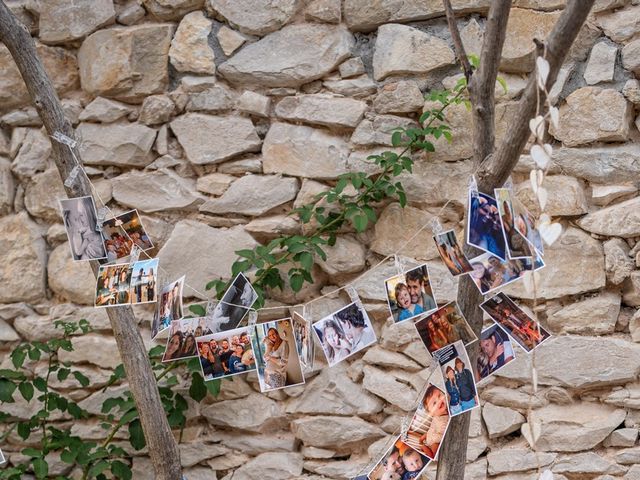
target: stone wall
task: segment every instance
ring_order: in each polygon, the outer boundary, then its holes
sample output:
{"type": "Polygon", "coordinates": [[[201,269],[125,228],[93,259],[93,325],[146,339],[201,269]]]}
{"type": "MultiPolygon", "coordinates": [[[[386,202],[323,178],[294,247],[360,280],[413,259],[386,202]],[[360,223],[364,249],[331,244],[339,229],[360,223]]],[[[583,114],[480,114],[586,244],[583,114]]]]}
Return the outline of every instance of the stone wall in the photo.
{"type": "MultiPolygon", "coordinates": [[[[424,105],[423,95],[433,88],[452,87],[459,76],[440,0],[307,0],[11,0],[7,1],[37,39],[38,50],[81,139],[83,160],[100,197],[115,213],[137,207],[157,247],[167,281],[186,272],[188,284],[203,292],[206,281],[228,275],[237,248],[250,248],[279,234],[297,232],[300,224],[284,214],[327,187],[342,172],[366,169],[366,155],[389,148],[391,127],[414,124],[424,105]]],[[[636,0],[598,0],[551,93],[561,112],[560,129],[551,132],[557,149],[548,179],[549,213],[562,221],[566,232],[547,252],[538,290],[539,316],[555,336],[532,355],[524,354],[481,388],[482,409],[473,411],[467,479],[534,479],[537,464],[548,466],[562,479],[640,479],[638,433],[640,426],[640,282],[640,117],[640,3],[636,0]],[[521,430],[528,407],[543,422],[537,455],[530,450],[521,430]],[[529,364],[536,362],[540,391],[532,395],[529,364]]],[[[383,449],[430,373],[428,357],[411,324],[391,325],[381,282],[396,271],[387,264],[358,281],[357,288],[375,322],[379,344],[329,370],[318,355],[318,367],[305,386],[262,395],[254,374],[223,382],[221,397],[192,406],[181,452],[188,479],[350,478],[383,449]]],[[[95,331],[74,341],[76,351],[67,357],[92,380],[92,389],[72,392],[82,406],[96,412],[104,397],[125,387],[100,392],[119,359],[104,310],[93,310],[93,277],[87,265],[72,263],[56,202],[64,190],[50,157],[51,146],[6,49],[0,45],[0,349],[3,358],[20,339],[45,339],[54,334],[53,319],[90,319],[95,331]]],[[[412,235],[450,198],[444,222],[461,230],[472,147],[468,113],[462,105],[445,112],[454,132],[453,145],[438,141],[436,154],[417,158],[413,174],[403,179],[411,205],[402,211],[396,203],[380,207],[380,222],[366,234],[345,233],[318,269],[315,284],[299,293],[279,292],[271,302],[302,302],[360,275],[412,235]]],[[[534,62],[533,36],[545,36],[558,16],[564,0],[514,0],[500,69],[509,91],[497,87],[497,136],[503,135],[534,62]]],[[[424,234],[401,254],[430,264],[438,301],[455,299],[455,283],[438,260],[430,234],[424,234]]],[[[489,0],[456,0],[463,40],[469,53],[479,53],[489,0]]],[[[533,161],[524,154],[512,179],[519,196],[534,209],[527,180],[533,161]]],[[[315,302],[308,310],[313,319],[344,304],[340,299],[315,302]]],[[[77,422],[72,430],[86,438],[101,438],[99,425],[77,422]]],[[[134,457],[135,480],[152,478],[146,456],[134,457]]],[[[143,336],[149,338],[150,308],[136,307],[143,336]]],[[[3,448],[11,460],[20,461],[20,443],[14,435],[3,448]]],[[[532,295],[516,284],[506,291],[531,307],[532,295]]],[[[34,407],[18,402],[7,411],[27,419],[34,407]]],[[[194,302],[203,296],[186,288],[185,293],[194,302]]]]}

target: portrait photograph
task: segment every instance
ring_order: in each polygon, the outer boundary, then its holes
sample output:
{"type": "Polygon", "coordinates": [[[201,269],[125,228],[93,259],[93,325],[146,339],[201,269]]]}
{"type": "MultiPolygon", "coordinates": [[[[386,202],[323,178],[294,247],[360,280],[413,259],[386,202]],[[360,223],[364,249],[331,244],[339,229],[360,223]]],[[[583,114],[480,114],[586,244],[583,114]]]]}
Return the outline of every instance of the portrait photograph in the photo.
{"type": "Polygon", "coordinates": [[[234,329],[238,326],[258,298],[257,292],[253,288],[249,280],[240,272],[236,277],[215,307],[212,316],[213,333],[234,329]]]}
{"type": "Polygon", "coordinates": [[[427,265],[425,264],[401,274],[385,280],[385,286],[389,308],[395,323],[417,318],[424,314],[437,310],[437,304],[435,302],[428,271],[427,265]]]}
{"type": "Polygon", "coordinates": [[[107,258],[107,254],[104,246],[103,237],[98,228],[97,221],[97,214],[94,199],[90,196],[59,200],[60,204],[63,223],[67,234],[70,246],[73,261],[97,260],[107,258]]]}
{"type": "Polygon", "coordinates": [[[130,284],[131,278],[131,271],[130,264],[121,264],[100,266],[97,277],[95,307],[102,307],[122,305],[127,305],[131,304],[130,284]]]}
{"type": "Polygon", "coordinates": [[[256,370],[256,365],[251,336],[249,332],[249,327],[242,327],[233,330],[201,336],[197,338],[197,351],[204,380],[208,381],[218,378],[224,378],[256,370]]]}
{"type": "Polygon", "coordinates": [[[502,229],[499,212],[496,200],[492,197],[483,193],[469,191],[468,209],[467,216],[467,243],[480,249],[496,256],[503,260],[507,259],[506,252],[506,246],[502,229]]]}
{"type": "Polygon", "coordinates": [[[449,230],[449,231],[439,234],[433,236],[439,254],[443,262],[453,276],[458,276],[470,272],[472,268],[467,258],[464,254],[461,246],[458,242],[454,230],[449,230]]]}
{"type": "Polygon", "coordinates": [[[430,461],[428,457],[410,447],[399,438],[397,438],[391,447],[386,451],[384,455],[368,474],[367,478],[370,480],[401,480],[418,478],[430,461]]]}
{"type": "Polygon", "coordinates": [[[198,356],[196,344],[196,338],[211,332],[207,317],[196,317],[194,318],[184,318],[177,320],[171,321],[165,352],[163,356],[162,362],[167,362],[189,358],[193,358],[198,356]]]}
{"type": "Polygon", "coordinates": [[[534,263],[531,258],[503,260],[489,253],[485,253],[470,260],[471,265],[473,269],[469,274],[477,287],[481,293],[486,294],[515,281],[524,276],[525,272],[533,269],[538,270],[544,267],[544,262],[541,257],[537,256],[534,263]]]}
{"type": "Polygon", "coordinates": [[[452,417],[473,409],[479,407],[479,399],[472,365],[470,361],[465,347],[461,341],[458,341],[453,344],[449,345],[434,353],[434,357],[439,364],[444,378],[449,411],[452,417]]]}
{"type": "Polygon", "coordinates": [[[409,425],[406,435],[403,439],[406,444],[425,455],[431,460],[436,460],[440,445],[448,427],[450,419],[447,398],[445,392],[430,382],[409,425]]]}
{"type": "Polygon", "coordinates": [[[105,221],[104,220],[102,228],[107,258],[109,262],[115,261],[129,256],[134,243],[143,251],[153,248],[153,244],[145,230],[137,210],[132,210],[105,221]]]}
{"type": "Polygon", "coordinates": [[[171,321],[179,319],[183,317],[183,301],[182,299],[185,276],[182,276],[181,278],[164,286],[160,291],[158,295],[157,304],[151,326],[152,339],[170,327],[171,321]]]}
{"type": "Polygon", "coordinates": [[[376,336],[367,312],[355,302],[312,324],[330,367],[372,344],[376,341],[376,336]]]}
{"type": "Polygon", "coordinates": [[[313,360],[315,353],[315,344],[311,330],[311,323],[305,319],[295,311],[292,319],[294,332],[294,336],[296,343],[296,347],[300,361],[304,369],[310,371],[313,367],[313,360]]]}
{"type": "Polygon", "coordinates": [[[300,360],[296,346],[296,340],[292,320],[288,318],[275,321],[262,323],[255,325],[254,346],[255,359],[261,391],[266,392],[292,386],[304,384],[305,381],[300,360]]]}
{"type": "Polygon", "coordinates": [[[456,302],[451,302],[427,316],[422,318],[415,323],[416,328],[420,337],[428,351],[432,353],[459,340],[466,346],[478,339],[472,329],[464,317],[456,302]]]}
{"type": "Polygon", "coordinates": [[[131,277],[130,282],[131,292],[130,296],[132,304],[151,303],[157,301],[157,278],[159,270],[159,258],[152,258],[154,259],[140,260],[134,263],[131,267],[131,277]]]}
{"type": "Polygon", "coordinates": [[[474,371],[476,382],[483,380],[499,370],[510,362],[516,358],[510,336],[504,330],[494,323],[493,325],[482,330],[479,342],[479,352],[474,371]]]}
{"type": "Polygon", "coordinates": [[[527,253],[531,251],[532,246],[540,255],[544,255],[544,248],[542,238],[535,226],[535,219],[532,215],[517,198],[510,189],[501,188],[494,190],[502,224],[508,251],[510,258],[516,258],[519,256],[533,256],[527,253]],[[525,252],[526,255],[518,255],[519,252],[525,252]]]}

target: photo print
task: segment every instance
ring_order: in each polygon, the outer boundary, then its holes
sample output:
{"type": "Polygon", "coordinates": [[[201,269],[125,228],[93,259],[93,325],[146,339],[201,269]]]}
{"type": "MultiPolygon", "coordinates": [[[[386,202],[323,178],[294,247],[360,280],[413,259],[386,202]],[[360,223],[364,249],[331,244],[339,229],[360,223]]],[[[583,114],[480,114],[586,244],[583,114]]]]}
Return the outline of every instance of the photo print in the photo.
{"type": "Polygon", "coordinates": [[[477,383],[483,380],[499,370],[507,364],[515,359],[515,352],[509,336],[501,327],[494,323],[493,325],[482,330],[479,343],[479,352],[474,371],[477,383]]]}
{"type": "Polygon", "coordinates": [[[440,349],[459,340],[463,342],[465,346],[477,340],[476,336],[460,310],[456,302],[452,302],[435,311],[431,314],[418,320],[415,325],[419,335],[427,349],[431,354],[440,349]]]}
{"type": "Polygon", "coordinates": [[[164,286],[158,296],[158,300],[157,307],[154,312],[154,316],[152,321],[151,328],[152,339],[154,339],[161,333],[170,327],[172,321],[181,319],[183,316],[183,303],[182,299],[185,276],[182,276],[181,278],[164,286]]]}
{"type": "Polygon", "coordinates": [[[4,464],[5,462],[6,464],[6,460],[4,455],[1,449],[0,450],[0,465],[4,464]]]}
{"type": "Polygon", "coordinates": [[[533,269],[538,270],[545,266],[544,262],[541,257],[537,256],[534,263],[531,258],[502,260],[495,256],[488,253],[485,253],[470,260],[473,271],[469,273],[471,277],[481,293],[486,294],[515,281],[519,279],[528,271],[533,269]]]}
{"type": "Polygon", "coordinates": [[[194,318],[184,318],[177,320],[171,322],[167,344],[162,362],[167,362],[189,358],[193,358],[198,356],[196,344],[196,338],[211,334],[211,329],[209,319],[205,317],[198,317],[194,318]]]}
{"type": "Polygon", "coordinates": [[[299,358],[302,365],[305,370],[312,370],[313,366],[313,361],[315,353],[315,344],[312,337],[311,326],[309,322],[296,312],[294,312],[292,321],[293,321],[294,336],[296,343],[296,347],[299,358]]]}
{"type": "Polygon", "coordinates": [[[467,411],[471,410],[479,406],[479,398],[477,392],[476,384],[472,370],[472,365],[462,341],[458,341],[453,344],[449,345],[434,353],[434,357],[439,364],[444,378],[449,410],[451,416],[455,416],[467,411]]]}
{"type": "Polygon", "coordinates": [[[97,221],[97,215],[94,201],[91,196],[86,196],[69,199],[60,199],[60,205],[63,222],[69,241],[72,257],[74,261],[94,260],[105,259],[107,255],[103,241],[103,237],[98,228],[97,221]]]}
{"type": "Polygon", "coordinates": [[[370,480],[401,480],[418,478],[430,461],[428,457],[415,450],[405,443],[398,437],[389,449],[369,473],[367,477],[370,480]]]}
{"type": "Polygon", "coordinates": [[[143,252],[154,247],[143,226],[137,210],[132,210],[105,221],[104,220],[102,228],[107,258],[107,261],[112,262],[129,256],[134,242],[143,252]]]}
{"type": "Polygon", "coordinates": [[[292,320],[288,318],[275,321],[262,323],[255,325],[255,343],[254,352],[261,392],[267,392],[301,384],[305,382],[301,364],[296,345],[296,340],[292,320]]]}
{"type": "Polygon", "coordinates": [[[550,337],[550,333],[541,326],[508,297],[507,295],[501,292],[481,304],[480,307],[528,353],[550,337]]]}
{"type": "Polygon", "coordinates": [[[470,272],[472,268],[467,258],[464,254],[460,245],[457,240],[454,229],[449,231],[439,234],[433,236],[439,254],[442,260],[452,275],[457,276],[470,272]]]}
{"type": "Polygon", "coordinates": [[[539,255],[544,255],[544,250],[542,238],[535,226],[535,219],[532,214],[528,211],[516,197],[510,189],[501,188],[494,190],[499,211],[508,252],[511,258],[517,258],[521,256],[530,257],[531,246],[537,251],[539,255]],[[523,255],[517,255],[522,252],[526,253],[523,255]]]}
{"type": "Polygon", "coordinates": [[[131,294],[130,296],[132,304],[151,303],[157,301],[157,284],[159,268],[158,269],[159,261],[158,257],[153,259],[141,260],[133,263],[131,275],[131,294]]]}
{"type": "Polygon", "coordinates": [[[434,311],[437,307],[434,297],[429,276],[427,265],[425,264],[404,273],[390,278],[385,281],[385,285],[388,303],[391,314],[396,323],[416,318],[424,314],[434,311]]]}
{"type": "Polygon", "coordinates": [[[358,303],[354,302],[313,324],[313,328],[319,340],[328,363],[332,366],[370,345],[376,341],[376,336],[367,313],[358,303]]]}
{"type": "Polygon", "coordinates": [[[467,227],[467,243],[480,249],[496,256],[503,260],[507,260],[506,251],[506,246],[502,229],[499,212],[496,200],[492,197],[483,193],[477,192],[472,192],[470,189],[469,193],[467,227]]]}
{"type": "Polygon", "coordinates": [[[204,380],[208,381],[218,378],[223,378],[256,370],[256,365],[252,343],[248,327],[243,327],[236,329],[197,337],[197,350],[204,380]]]}
{"type": "Polygon", "coordinates": [[[130,284],[131,276],[131,264],[126,264],[106,265],[100,266],[97,278],[95,307],[100,307],[131,304],[130,284]]]}
{"type": "Polygon", "coordinates": [[[431,460],[436,459],[440,445],[445,434],[450,420],[450,416],[448,408],[448,402],[445,393],[441,389],[430,383],[427,388],[414,415],[408,428],[404,442],[411,447],[426,456],[431,460]]]}
{"type": "Polygon", "coordinates": [[[258,298],[258,294],[253,288],[249,280],[240,272],[236,277],[221,299],[214,308],[212,316],[212,328],[214,333],[235,329],[240,323],[258,298]]]}

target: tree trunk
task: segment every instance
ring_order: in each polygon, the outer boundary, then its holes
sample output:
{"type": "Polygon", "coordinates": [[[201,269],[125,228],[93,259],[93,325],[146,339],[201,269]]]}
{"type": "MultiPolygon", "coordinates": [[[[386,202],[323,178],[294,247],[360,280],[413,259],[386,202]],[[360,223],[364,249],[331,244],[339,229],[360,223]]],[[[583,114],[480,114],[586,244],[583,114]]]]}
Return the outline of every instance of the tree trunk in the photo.
{"type": "MultiPolygon", "coordinates": [[[[158,480],[181,480],[182,474],[179,453],[161,402],[156,382],[132,308],[123,306],[116,308],[108,308],[107,312],[125,369],[130,389],[138,411],[153,466],[158,480]]],[[[18,22],[4,2],[0,0],[0,39],[9,50],[24,80],[30,96],[49,135],[53,135],[57,131],[73,138],[74,132],[71,123],[66,119],[56,92],[37,54],[34,42],[26,28],[18,22]]],[[[54,161],[62,179],[66,179],[75,165],[75,160],[69,148],[55,141],[51,141],[54,161]]],[[[83,175],[79,175],[73,186],[65,187],[68,197],[93,196],[88,179],[83,175]]],[[[99,266],[98,261],[92,261],[91,266],[95,274],[99,266]]],[[[76,149],[75,154],[79,160],[79,153],[76,149]]]]}

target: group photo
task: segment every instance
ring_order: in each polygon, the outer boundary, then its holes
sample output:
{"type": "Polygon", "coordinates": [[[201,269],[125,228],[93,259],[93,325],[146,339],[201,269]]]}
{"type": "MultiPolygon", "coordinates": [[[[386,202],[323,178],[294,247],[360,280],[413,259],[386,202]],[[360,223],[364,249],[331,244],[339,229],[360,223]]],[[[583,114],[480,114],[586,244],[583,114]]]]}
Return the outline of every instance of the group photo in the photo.
{"type": "Polygon", "coordinates": [[[415,326],[421,339],[429,352],[432,353],[459,340],[461,340],[465,346],[478,339],[472,329],[464,317],[456,302],[452,302],[440,308],[430,315],[422,318],[415,323],[415,326]]]}
{"type": "Polygon", "coordinates": [[[367,313],[360,305],[354,302],[313,324],[314,329],[329,365],[333,366],[353,354],[374,343],[377,338],[367,313]]]}
{"type": "Polygon", "coordinates": [[[223,332],[200,336],[197,339],[197,355],[199,359],[204,380],[208,381],[218,378],[222,378],[249,372],[256,369],[256,362],[248,326],[223,332]]]}
{"type": "Polygon", "coordinates": [[[444,378],[449,410],[451,416],[455,416],[475,408],[479,407],[479,398],[470,360],[462,341],[458,341],[453,344],[445,347],[434,354],[440,366],[444,378]]]}
{"type": "Polygon", "coordinates": [[[131,264],[118,264],[116,265],[100,266],[97,278],[96,290],[95,307],[101,307],[119,305],[127,305],[131,304],[131,295],[130,291],[131,275],[131,264]]]}
{"type": "Polygon", "coordinates": [[[257,292],[253,288],[248,279],[240,272],[235,278],[214,309],[211,322],[213,333],[221,332],[233,329],[237,327],[258,298],[257,292]]]}
{"type": "Polygon", "coordinates": [[[313,360],[315,352],[315,342],[314,342],[311,330],[311,324],[295,311],[292,318],[293,323],[294,335],[296,347],[300,361],[304,369],[311,370],[313,366],[313,360]]]}
{"type": "Polygon", "coordinates": [[[461,245],[459,244],[454,230],[449,230],[449,231],[439,234],[433,236],[439,254],[443,262],[453,276],[458,276],[470,272],[472,268],[467,258],[463,253],[461,245]]]}
{"type": "Polygon", "coordinates": [[[182,295],[185,277],[183,275],[181,278],[164,286],[161,290],[159,294],[157,307],[154,312],[154,315],[151,326],[151,338],[154,339],[157,335],[166,330],[170,326],[172,321],[177,320],[183,317],[183,306],[182,295]]]}
{"type": "Polygon", "coordinates": [[[141,250],[145,251],[150,249],[154,246],[143,226],[137,210],[131,210],[115,217],[104,221],[102,227],[107,258],[109,262],[124,258],[130,255],[132,246],[135,243],[141,250]]]}
{"type": "Polygon", "coordinates": [[[478,192],[469,191],[469,206],[467,218],[467,243],[480,249],[496,256],[503,260],[507,260],[506,250],[506,246],[502,229],[498,207],[495,199],[488,195],[478,192]]]}
{"type": "Polygon", "coordinates": [[[430,461],[428,457],[415,450],[398,438],[366,477],[370,480],[401,480],[418,478],[430,461]]]}
{"type": "Polygon", "coordinates": [[[434,311],[437,307],[434,297],[429,276],[427,265],[425,264],[406,272],[406,273],[389,278],[385,282],[388,303],[391,314],[396,323],[411,319],[414,319],[424,314],[434,311]]]}
{"type": "Polygon", "coordinates": [[[479,352],[474,371],[476,383],[488,377],[515,359],[515,352],[509,335],[496,324],[482,330],[479,343],[479,352]]]}
{"type": "Polygon", "coordinates": [[[157,280],[159,260],[158,257],[146,260],[141,260],[134,263],[131,268],[131,303],[134,304],[157,302],[157,280]]]}
{"type": "Polygon", "coordinates": [[[290,386],[304,384],[304,377],[300,360],[296,346],[296,341],[291,319],[282,319],[276,321],[257,324],[255,328],[255,359],[261,391],[266,392],[290,386]]]}
{"type": "Polygon", "coordinates": [[[436,459],[440,445],[448,427],[450,418],[447,399],[445,393],[438,387],[430,383],[426,389],[425,393],[409,425],[404,442],[411,447],[427,456],[431,460],[436,459]]]}
{"type": "Polygon", "coordinates": [[[69,241],[73,261],[97,260],[104,259],[107,257],[102,235],[98,227],[96,207],[93,198],[90,196],[81,197],[59,200],[61,209],[61,213],[63,222],[69,241]]]}
{"type": "Polygon", "coordinates": [[[486,294],[517,280],[524,275],[526,271],[534,269],[537,270],[545,266],[541,257],[537,256],[534,262],[529,258],[502,260],[492,254],[486,253],[469,260],[473,269],[469,274],[477,287],[481,293],[486,294]]]}

